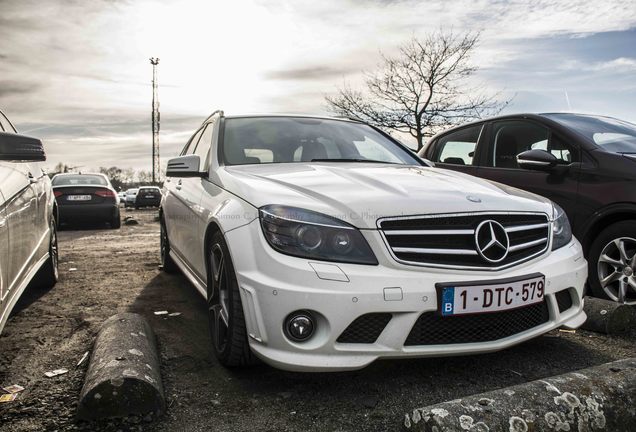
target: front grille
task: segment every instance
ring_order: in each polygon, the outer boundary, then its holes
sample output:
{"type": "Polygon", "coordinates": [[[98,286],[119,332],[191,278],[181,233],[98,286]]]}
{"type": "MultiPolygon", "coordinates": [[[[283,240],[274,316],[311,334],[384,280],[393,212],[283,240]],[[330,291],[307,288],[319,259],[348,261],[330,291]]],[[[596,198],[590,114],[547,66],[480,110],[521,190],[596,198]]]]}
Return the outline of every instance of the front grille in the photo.
{"type": "Polygon", "coordinates": [[[565,289],[556,293],[555,295],[559,311],[559,312],[563,312],[571,308],[573,304],[571,294],[569,289],[565,289]]]}
{"type": "Polygon", "coordinates": [[[486,269],[494,270],[508,267],[528,260],[545,252],[548,248],[550,236],[550,224],[546,214],[538,213],[473,213],[471,214],[446,214],[425,216],[386,218],[379,221],[379,227],[395,259],[404,264],[450,268],[486,269]],[[487,245],[494,232],[504,246],[506,235],[508,239],[508,253],[503,255],[504,248],[497,245],[481,253],[477,243],[479,238],[482,243],[482,248],[487,245]],[[492,227],[497,231],[490,231],[491,224],[487,221],[493,221],[492,227]],[[501,252],[501,256],[487,256],[501,252]],[[480,227],[479,236],[475,233],[480,227]]]}
{"type": "Polygon", "coordinates": [[[340,343],[374,343],[382,332],[393,316],[389,313],[368,313],[357,318],[344,330],[337,340],[340,343]]]}
{"type": "Polygon", "coordinates": [[[405,346],[448,344],[457,344],[494,341],[514,335],[533,328],[549,321],[549,313],[545,299],[543,302],[513,310],[475,315],[442,316],[436,312],[426,312],[419,317],[405,342],[405,346]]]}

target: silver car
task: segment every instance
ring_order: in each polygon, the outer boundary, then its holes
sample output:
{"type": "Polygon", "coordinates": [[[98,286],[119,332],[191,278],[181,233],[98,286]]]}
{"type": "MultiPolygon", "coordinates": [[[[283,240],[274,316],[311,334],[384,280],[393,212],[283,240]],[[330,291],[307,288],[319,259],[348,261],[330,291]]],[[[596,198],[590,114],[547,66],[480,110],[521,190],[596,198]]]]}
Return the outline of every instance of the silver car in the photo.
{"type": "Polygon", "coordinates": [[[43,146],[40,140],[19,134],[2,112],[0,112],[0,333],[2,330],[12,309],[27,286],[31,283],[43,288],[49,288],[58,281],[58,252],[56,230],[56,208],[50,180],[39,164],[46,159],[43,146]]]}

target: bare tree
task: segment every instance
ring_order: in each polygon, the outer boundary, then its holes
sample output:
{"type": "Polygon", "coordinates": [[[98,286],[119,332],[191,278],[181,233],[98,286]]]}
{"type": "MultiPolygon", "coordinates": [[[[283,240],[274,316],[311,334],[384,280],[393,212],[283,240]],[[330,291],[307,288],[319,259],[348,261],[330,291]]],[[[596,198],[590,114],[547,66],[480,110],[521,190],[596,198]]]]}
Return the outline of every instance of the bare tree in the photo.
{"type": "Polygon", "coordinates": [[[509,101],[499,101],[499,94],[487,94],[468,79],[476,73],[477,67],[471,64],[470,58],[479,40],[479,34],[471,33],[457,35],[452,32],[437,31],[426,35],[423,39],[413,38],[399,48],[399,54],[394,57],[382,56],[382,63],[374,74],[367,74],[366,92],[356,90],[345,84],[334,97],[325,97],[330,109],[339,115],[358,118],[385,130],[408,133],[417,140],[418,150],[423,146],[425,137],[429,137],[446,127],[498,113],[509,101]]]}

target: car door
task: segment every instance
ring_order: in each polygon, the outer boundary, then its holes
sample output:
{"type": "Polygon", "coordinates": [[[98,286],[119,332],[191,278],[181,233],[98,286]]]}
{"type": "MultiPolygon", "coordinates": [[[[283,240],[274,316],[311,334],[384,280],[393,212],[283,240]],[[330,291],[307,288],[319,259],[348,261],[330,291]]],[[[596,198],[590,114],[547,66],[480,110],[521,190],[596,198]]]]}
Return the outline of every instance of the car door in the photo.
{"type": "MultiPolygon", "coordinates": [[[[202,262],[202,252],[199,251],[202,240],[198,238],[201,224],[201,211],[200,202],[202,194],[201,177],[169,178],[165,200],[164,209],[168,223],[168,235],[172,247],[176,252],[199,277],[204,281],[204,272],[202,262]]],[[[201,159],[200,171],[206,171],[207,154],[209,150],[214,124],[206,124],[195,133],[180,155],[188,155],[197,154],[201,159]]]]}
{"type": "Polygon", "coordinates": [[[438,167],[460,171],[474,176],[477,172],[477,146],[482,136],[483,124],[476,124],[461,128],[450,132],[437,138],[426,151],[424,157],[434,162],[438,167]]]}
{"type": "MultiPolygon", "coordinates": [[[[8,285],[9,277],[8,271],[9,267],[9,235],[4,196],[0,190],[0,317],[4,314],[7,304],[8,285]]],[[[0,180],[3,176],[2,171],[5,169],[0,165],[0,180]]]]}
{"type": "MultiPolygon", "coordinates": [[[[190,212],[187,208],[187,204],[183,202],[183,178],[172,177],[166,179],[164,186],[166,191],[164,201],[162,208],[168,236],[172,250],[183,259],[185,258],[183,250],[186,246],[184,229],[188,222],[185,220],[190,212]]],[[[203,128],[199,128],[195,133],[188,141],[180,154],[181,156],[186,155],[188,151],[191,147],[195,146],[203,132],[203,128]]]]}
{"type": "Polygon", "coordinates": [[[493,122],[490,126],[487,149],[484,153],[478,172],[479,176],[541,195],[554,201],[564,209],[573,222],[576,217],[576,212],[579,186],[578,171],[566,168],[570,164],[580,162],[580,148],[568,142],[552,129],[536,121],[527,119],[508,119],[493,122]],[[547,151],[553,154],[558,159],[558,165],[553,169],[546,171],[523,169],[517,164],[517,155],[532,148],[547,151]]]}
{"type": "Polygon", "coordinates": [[[22,284],[31,268],[40,257],[35,253],[41,236],[39,230],[37,198],[35,190],[28,176],[28,163],[0,162],[0,166],[2,166],[3,176],[1,180],[2,193],[6,200],[5,208],[6,222],[9,232],[9,252],[7,281],[8,290],[11,291],[22,284]]]}

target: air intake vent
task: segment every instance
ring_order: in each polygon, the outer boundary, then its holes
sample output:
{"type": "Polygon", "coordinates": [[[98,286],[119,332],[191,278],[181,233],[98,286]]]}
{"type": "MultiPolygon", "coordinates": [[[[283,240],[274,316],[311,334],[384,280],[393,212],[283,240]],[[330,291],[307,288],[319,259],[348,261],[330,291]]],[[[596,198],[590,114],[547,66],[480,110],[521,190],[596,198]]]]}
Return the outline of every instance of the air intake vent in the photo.
{"type": "Polygon", "coordinates": [[[463,315],[444,317],[436,312],[426,312],[419,317],[411,331],[405,343],[406,346],[448,344],[458,344],[494,341],[520,333],[548,322],[549,314],[547,305],[545,301],[534,305],[507,311],[472,315],[463,315]]]}

